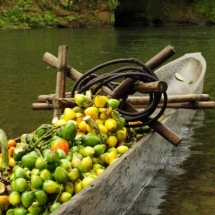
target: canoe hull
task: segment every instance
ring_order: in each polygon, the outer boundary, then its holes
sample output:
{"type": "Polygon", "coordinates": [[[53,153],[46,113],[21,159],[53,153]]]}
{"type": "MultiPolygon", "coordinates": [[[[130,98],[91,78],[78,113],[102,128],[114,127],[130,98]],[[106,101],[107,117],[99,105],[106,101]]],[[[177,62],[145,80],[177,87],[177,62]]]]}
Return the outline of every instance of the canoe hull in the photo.
{"type": "MultiPolygon", "coordinates": [[[[63,204],[58,210],[53,213],[53,215],[87,215],[99,215],[103,214],[108,215],[117,215],[125,213],[129,205],[141,190],[143,192],[144,188],[153,176],[159,169],[173,148],[174,146],[158,134],[154,132],[150,132],[139,141],[126,153],[109,167],[87,187],[79,193],[72,197],[71,200],[63,204]]],[[[178,109],[169,109],[165,112],[166,116],[162,123],[163,123],[172,130],[179,135],[181,135],[194,115],[196,110],[178,109]]],[[[192,85],[192,90],[188,90],[183,86],[184,90],[178,91],[180,86],[176,92],[172,93],[171,88],[169,88],[169,93],[175,94],[198,93],[202,93],[204,78],[204,74],[206,66],[205,61],[201,59],[202,65],[198,67],[203,73],[199,73],[199,78],[192,85]]],[[[171,78],[169,79],[175,79],[173,71],[178,72],[174,69],[170,74],[165,66],[158,70],[156,74],[163,80],[167,79],[163,74],[166,70],[171,78]]],[[[189,57],[188,61],[198,61],[202,56],[198,53],[189,57]]],[[[181,60],[188,59],[184,55],[181,60]]],[[[184,73],[185,68],[181,69],[184,73]]],[[[170,64],[170,68],[174,67],[170,64]]],[[[178,83],[184,85],[186,83],[178,83]]],[[[180,61],[178,58],[176,62],[180,61]]]]}

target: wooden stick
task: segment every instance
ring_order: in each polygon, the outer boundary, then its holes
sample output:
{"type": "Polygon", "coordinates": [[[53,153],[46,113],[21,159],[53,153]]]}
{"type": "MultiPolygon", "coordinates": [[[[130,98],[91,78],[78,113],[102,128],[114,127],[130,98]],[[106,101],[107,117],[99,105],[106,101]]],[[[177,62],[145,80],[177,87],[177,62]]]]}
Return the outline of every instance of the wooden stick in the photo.
{"type": "Polygon", "coordinates": [[[45,103],[33,103],[32,106],[33,110],[53,110],[54,109],[53,104],[45,103]]]}
{"type": "Polygon", "coordinates": [[[161,92],[165,92],[167,90],[167,86],[168,87],[166,82],[162,81],[154,81],[156,82],[143,83],[135,84],[134,86],[129,93],[130,94],[134,94],[135,92],[148,93],[161,92]]]}
{"type": "MultiPolygon", "coordinates": [[[[47,52],[46,52],[43,57],[42,60],[49,64],[51,66],[55,68],[59,67],[58,66],[58,58],[51,54],[47,52]]],[[[82,73],[79,72],[70,66],[68,64],[67,68],[68,66],[68,71],[70,72],[67,72],[67,76],[73,80],[76,80],[82,76],[82,73]]]]}
{"type": "MultiPolygon", "coordinates": [[[[65,96],[66,83],[67,69],[67,64],[68,50],[68,46],[62,45],[60,45],[58,51],[58,68],[57,66],[58,72],[57,70],[56,85],[55,97],[56,99],[60,98],[64,98],[65,96]]],[[[56,117],[60,116],[63,112],[63,109],[61,108],[55,108],[54,111],[54,115],[52,116],[56,117]]],[[[56,104],[55,105],[56,107],[56,104]]]]}
{"type": "MultiPolygon", "coordinates": [[[[208,102],[210,101],[206,102],[201,102],[197,101],[195,102],[191,102],[175,103],[169,103],[167,104],[167,108],[175,108],[192,109],[214,109],[215,107],[215,102],[208,102]]],[[[137,108],[145,108],[148,106],[145,104],[141,105],[133,105],[137,108]]],[[[164,105],[162,104],[158,104],[157,108],[160,108],[164,105]]]]}
{"type": "MultiPolygon", "coordinates": [[[[168,103],[176,103],[184,102],[203,101],[209,101],[210,98],[208,94],[189,94],[185,95],[169,95],[168,98],[168,103]]],[[[127,100],[128,102],[137,107],[143,105],[143,104],[147,105],[149,102],[149,97],[147,96],[129,96],[127,100]]],[[[38,101],[41,102],[52,102],[55,96],[55,94],[51,94],[47,95],[39,95],[38,97],[38,101]]],[[[71,92],[66,92],[65,97],[66,98],[62,98],[62,100],[66,100],[69,102],[74,102],[74,98],[71,98],[71,92]]],[[[161,104],[163,101],[163,97],[161,100],[161,104]]]]}
{"type": "MultiPolygon", "coordinates": [[[[198,101],[209,101],[210,98],[208,94],[187,94],[185,95],[168,95],[168,102],[171,103],[189,102],[198,101]]],[[[146,104],[150,103],[149,102],[149,97],[147,96],[129,96],[127,100],[127,101],[136,106],[146,104]]],[[[161,98],[161,103],[163,102],[163,98],[161,98]]]]}
{"type": "MultiPolygon", "coordinates": [[[[175,54],[175,50],[170,46],[168,46],[160,52],[147,62],[146,61],[146,66],[150,67],[151,69],[155,69],[155,68],[163,63],[167,60],[174,54],[175,54]]],[[[133,85],[136,81],[135,79],[127,78],[124,81],[111,92],[110,97],[112,97],[118,99],[122,97],[124,96],[122,95],[128,94],[129,90],[131,89],[133,85]]]]}
{"type": "Polygon", "coordinates": [[[169,141],[169,142],[175,146],[178,146],[182,140],[182,138],[180,137],[166,126],[164,125],[159,121],[155,121],[155,122],[149,124],[149,126],[153,129],[164,138],[169,141]]]}

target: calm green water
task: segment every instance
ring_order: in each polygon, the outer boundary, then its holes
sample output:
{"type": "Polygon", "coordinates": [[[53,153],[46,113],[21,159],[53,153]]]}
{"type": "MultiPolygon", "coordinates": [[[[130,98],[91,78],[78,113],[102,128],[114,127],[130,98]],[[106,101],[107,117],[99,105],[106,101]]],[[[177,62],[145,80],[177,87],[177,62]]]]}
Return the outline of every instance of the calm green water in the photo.
{"type": "MultiPolygon", "coordinates": [[[[175,49],[177,53],[170,59],[172,60],[186,53],[193,52],[201,52],[207,62],[207,73],[205,79],[205,84],[204,93],[210,94],[212,100],[215,100],[214,77],[215,59],[214,61],[215,45],[215,27],[197,26],[199,27],[172,27],[133,29],[116,29],[112,28],[92,29],[51,29],[29,30],[0,30],[0,70],[1,74],[0,83],[0,99],[1,103],[0,110],[0,128],[6,131],[8,137],[17,137],[23,133],[31,132],[43,123],[50,123],[52,119],[52,111],[32,111],[32,103],[37,102],[38,95],[45,94],[54,93],[55,89],[56,75],[56,70],[50,67],[41,60],[45,52],[49,52],[57,56],[59,45],[69,45],[69,64],[81,72],[84,72],[99,64],[112,59],[128,57],[135,57],[145,62],[156,54],[168,45],[172,45],[175,49]]],[[[205,118],[202,123],[202,117],[196,119],[190,127],[194,130],[193,134],[187,133],[186,140],[191,146],[191,154],[186,161],[181,164],[184,171],[181,175],[169,179],[170,187],[159,208],[159,213],[163,215],[176,214],[202,214],[215,214],[215,173],[214,164],[215,160],[214,133],[214,123],[215,115],[214,110],[205,111],[205,118]]],[[[72,81],[67,81],[67,90],[70,90],[73,83],[72,81]]],[[[143,209],[138,212],[133,211],[135,215],[140,214],[146,214],[143,209]]],[[[140,209],[142,199],[140,199],[138,204],[140,209]]],[[[153,212],[150,214],[157,214],[157,212],[153,212]]]]}

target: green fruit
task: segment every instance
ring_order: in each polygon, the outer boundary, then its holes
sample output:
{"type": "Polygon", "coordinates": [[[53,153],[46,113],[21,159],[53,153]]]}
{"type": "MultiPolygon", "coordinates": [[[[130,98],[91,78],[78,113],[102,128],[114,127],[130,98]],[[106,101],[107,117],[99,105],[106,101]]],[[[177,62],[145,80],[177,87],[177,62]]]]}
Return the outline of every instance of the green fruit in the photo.
{"type": "Polygon", "coordinates": [[[40,176],[43,181],[50,180],[52,179],[52,176],[51,172],[47,169],[45,169],[41,171],[39,176],[40,176]]]}
{"type": "Polygon", "coordinates": [[[28,187],[28,183],[26,179],[22,178],[19,178],[15,180],[15,187],[16,191],[21,192],[27,191],[26,190],[28,187]]]}
{"type": "Polygon", "coordinates": [[[14,215],[14,209],[9,209],[8,211],[7,209],[6,215],[14,215]]]}
{"type": "Polygon", "coordinates": [[[26,154],[28,155],[24,155],[21,160],[22,164],[26,167],[31,170],[35,167],[35,163],[38,157],[38,156],[31,154],[33,155],[29,154],[26,154]]]}
{"type": "Polygon", "coordinates": [[[67,181],[64,185],[64,191],[70,193],[72,195],[74,191],[74,187],[72,182],[67,181]]]}
{"type": "Polygon", "coordinates": [[[22,178],[26,178],[27,177],[26,170],[22,169],[24,168],[18,167],[14,170],[14,179],[22,178]]]}
{"type": "Polygon", "coordinates": [[[28,212],[26,208],[22,207],[16,207],[18,208],[14,208],[14,215],[26,215],[28,212]]]}
{"type": "Polygon", "coordinates": [[[105,152],[106,148],[106,144],[99,144],[93,147],[95,152],[95,155],[98,156],[99,156],[105,152]]]}
{"type": "Polygon", "coordinates": [[[20,193],[16,191],[12,191],[9,195],[9,201],[11,205],[16,206],[20,204],[21,202],[21,197],[20,193]]]}
{"type": "Polygon", "coordinates": [[[75,181],[75,180],[79,179],[80,175],[80,173],[78,169],[76,168],[72,168],[68,173],[68,177],[71,181],[75,181]]]}
{"type": "Polygon", "coordinates": [[[92,167],[92,159],[88,156],[89,157],[84,157],[81,161],[81,163],[78,167],[79,171],[82,173],[84,173],[89,172],[92,167]]]}
{"type": "Polygon", "coordinates": [[[56,182],[52,180],[47,180],[45,181],[44,181],[42,189],[48,194],[53,194],[60,193],[58,192],[62,189],[61,188],[60,184],[59,184],[56,182]]]}
{"type": "Polygon", "coordinates": [[[33,203],[28,209],[29,212],[33,215],[40,215],[43,208],[42,205],[41,205],[37,202],[33,202],[33,203]]]}
{"type": "Polygon", "coordinates": [[[46,169],[48,165],[47,164],[47,163],[43,157],[38,157],[35,163],[35,167],[40,170],[46,169]]]}
{"type": "Polygon", "coordinates": [[[42,187],[43,183],[43,182],[42,178],[38,175],[32,175],[31,178],[31,184],[32,188],[36,189],[40,189],[42,187]]]}
{"type": "Polygon", "coordinates": [[[54,202],[50,207],[50,211],[51,213],[58,209],[61,205],[61,203],[59,202],[54,202]]]}
{"type": "Polygon", "coordinates": [[[60,158],[60,156],[58,152],[56,151],[52,151],[54,150],[51,151],[48,153],[46,158],[49,164],[50,163],[51,164],[58,163],[58,162],[60,158]]]}
{"type": "Polygon", "coordinates": [[[72,159],[71,164],[73,168],[78,168],[79,167],[81,163],[81,159],[78,157],[74,156],[72,159]]]}
{"type": "Polygon", "coordinates": [[[84,156],[84,157],[91,156],[92,157],[95,153],[95,152],[94,148],[90,146],[86,146],[86,147],[79,148],[81,149],[79,150],[80,154],[84,156]]]}
{"type": "Polygon", "coordinates": [[[100,144],[101,141],[99,137],[95,135],[83,135],[81,139],[82,145],[87,146],[92,146],[92,147],[98,144],[100,144]]]}
{"type": "Polygon", "coordinates": [[[123,128],[125,126],[126,122],[125,118],[120,116],[121,117],[118,117],[115,119],[117,123],[117,129],[119,130],[123,128]]]}
{"type": "Polygon", "coordinates": [[[40,190],[38,191],[36,191],[35,194],[35,198],[40,205],[45,205],[47,203],[48,197],[46,193],[44,192],[46,191],[40,190]]]}
{"type": "Polygon", "coordinates": [[[31,206],[31,205],[34,201],[34,192],[30,191],[29,191],[22,193],[21,197],[21,201],[24,207],[27,208],[30,206],[31,206]]]}
{"type": "Polygon", "coordinates": [[[65,169],[65,170],[69,170],[71,167],[71,162],[69,160],[65,159],[60,159],[59,164],[59,166],[65,169]]]}
{"type": "Polygon", "coordinates": [[[75,152],[79,152],[80,146],[74,146],[70,148],[70,152],[71,154],[75,152]]]}
{"type": "Polygon", "coordinates": [[[112,109],[116,109],[120,104],[120,101],[116,99],[108,99],[107,103],[109,107],[112,107],[112,109]]]}
{"type": "Polygon", "coordinates": [[[66,155],[65,151],[61,149],[60,149],[55,150],[59,153],[59,158],[62,159],[66,158],[67,155],[66,155]]]}
{"type": "Polygon", "coordinates": [[[13,157],[15,161],[20,161],[23,156],[24,154],[25,156],[26,151],[21,147],[16,147],[14,150],[13,157]]]}
{"type": "Polygon", "coordinates": [[[67,140],[70,141],[74,140],[75,137],[77,132],[77,128],[75,123],[73,122],[75,121],[69,121],[66,123],[67,124],[63,126],[62,133],[62,137],[67,140]]]}
{"type": "Polygon", "coordinates": [[[63,168],[59,166],[59,167],[56,168],[54,174],[54,175],[56,182],[60,183],[61,184],[66,182],[68,178],[67,171],[63,168]]]}

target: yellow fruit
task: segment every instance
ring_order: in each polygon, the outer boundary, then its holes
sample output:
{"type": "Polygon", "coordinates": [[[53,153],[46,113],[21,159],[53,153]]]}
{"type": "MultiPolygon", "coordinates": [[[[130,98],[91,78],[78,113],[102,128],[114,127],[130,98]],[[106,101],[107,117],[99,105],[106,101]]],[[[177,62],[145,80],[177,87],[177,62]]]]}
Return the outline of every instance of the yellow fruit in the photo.
{"type": "Polygon", "coordinates": [[[78,125],[78,129],[79,127],[80,131],[87,132],[88,130],[89,125],[86,123],[87,122],[82,120],[78,125]]]}
{"type": "Polygon", "coordinates": [[[98,124],[98,126],[100,130],[101,133],[104,134],[108,134],[109,132],[105,125],[101,124],[98,124]]]}
{"type": "Polygon", "coordinates": [[[128,147],[124,145],[119,146],[117,147],[117,151],[119,154],[123,154],[128,151],[128,147]]]}
{"type": "Polygon", "coordinates": [[[64,119],[60,119],[55,122],[54,123],[55,126],[61,126],[66,124],[66,120],[64,119]]]}
{"type": "Polygon", "coordinates": [[[104,169],[97,169],[96,172],[97,175],[99,175],[106,170],[104,169]]]}
{"type": "Polygon", "coordinates": [[[110,135],[107,140],[106,143],[109,147],[115,147],[118,141],[117,137],[113,135],[110,135]]]}
{"type": "Polygon", "coordinates": [[[101,108],[105,107],[106,104],[108,100],[109,99],[105,96],[100,95],[96,95],[94,99],[94,105],[97,107],[101,108]]]}
{"type": "Polygon", "coordinates": [[[108,118],[105,122],[105,124],[104,124],[106,128],[110,131],[115,131],[117,127],[117,123],[116,120],[112,119],[113,118],[108,118]]]}
{"type": "Polygon", "coordinates": [[[82,185],[81,180],[78,179],[76,183],[74,185],[74,193],[76,194],[80,192],[83,188],[82,185]]]}
{"type": "Polygon", "coordinates": [[[101,119],[97,118],[96,117],[95,122],[98,124],[103,124],[103,121],[101,119]]]}
{"type": "Polygon", "coordinates": [[[0,198],[0,211],[3,211],[7,209],[9,205],[10,201],[9,203],[9,197],[6,195],[1,195],[0,198]]]}
{"type": "Polygon", "coordinates": [[[104,120],[108,119],[110,117],[109,114],[106,113],[106,111],[104,111],[100,113],[99,118],[100,119],[103,121],[104,120]]]}
{"type": "Polygon", "coordinates": [[[117,155],[115,151],[110,151],[112,152],[108,152],[105,157],[105,162],[110,165],[116,157],[116,155],[117,155]]]}
{"type": "Polygon", "coordinates": [[[126,129],[120,129],[122,130],[117,130],[115,133],[118,140],[118,142],[124,142],[125,141],[127,137],[127,133],[126,129]]]}
{"type": "Polygon", "coordinates": [[[88,115],[94,118],[97,118],[98,116],[98,114],[99,112],[97,107],[89,107],[84,110],[85,115],[88,115]]]}
{"type": "Polygon", "coordinates": [[[70,108],[65,108],[64,111],[64,118],[66,121],[71,120],[75,118],[76,114],[74,110],[70,108]]]}
{"type": "Polygon", "coordinates": [[[75,94],[74,98],[76,103],[79,107],[83,107],[85,104],[86,106],[86,104],[88,101],[88,99],[86,95],[80,94],[75,94]]]}
{"type": "Polygon", "coordinates": [[[81,182],[82,187],[84,188],[90,184],[94,179],[93,177],[89,176],[88,176],[84,178],[81,182]]]}

